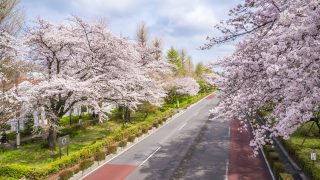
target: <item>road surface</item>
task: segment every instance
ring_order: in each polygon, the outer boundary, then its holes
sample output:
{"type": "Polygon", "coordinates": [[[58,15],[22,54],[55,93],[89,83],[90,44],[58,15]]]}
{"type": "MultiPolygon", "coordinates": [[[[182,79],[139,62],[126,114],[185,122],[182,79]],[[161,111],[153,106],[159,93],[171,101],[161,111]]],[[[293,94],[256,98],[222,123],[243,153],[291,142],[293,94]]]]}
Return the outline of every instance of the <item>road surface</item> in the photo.
{"type": "MultiPolygon", "coordinates": [[[[144,179],[149,180],[184,179],[224,180],[229,178],[229,154],[233,152],[229,148],[230,133],[229,122],[225,120],[211,120],[209,110],[218,104],[219,100],[215,95],[210,95],[195,105],[187,109],[181,114],[170,121],[162,127],[126,151],[91,173],[84,177],[85,180],[119,180],[123,179],[134,180],[140,180],[144,179]]],[[[239,173],[236,177],[242,177],[239,173]]],[[[234,172],[235,166],[232,166],[234,172]]]]}

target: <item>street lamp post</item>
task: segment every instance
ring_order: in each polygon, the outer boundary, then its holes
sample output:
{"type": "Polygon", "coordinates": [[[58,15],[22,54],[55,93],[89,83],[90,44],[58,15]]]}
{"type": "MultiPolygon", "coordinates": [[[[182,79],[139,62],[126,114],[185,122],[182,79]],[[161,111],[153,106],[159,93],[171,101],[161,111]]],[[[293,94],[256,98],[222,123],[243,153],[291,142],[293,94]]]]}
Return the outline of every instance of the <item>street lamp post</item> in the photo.
{"type": "Polygon", "coordinates": [[[19,120],[17,120],[17,124],[15,125],[17,125],[16,130],[16,145],[18,149],[20,145],[20,131],[19,133],[20,128],[20,124],[19,120]]]}

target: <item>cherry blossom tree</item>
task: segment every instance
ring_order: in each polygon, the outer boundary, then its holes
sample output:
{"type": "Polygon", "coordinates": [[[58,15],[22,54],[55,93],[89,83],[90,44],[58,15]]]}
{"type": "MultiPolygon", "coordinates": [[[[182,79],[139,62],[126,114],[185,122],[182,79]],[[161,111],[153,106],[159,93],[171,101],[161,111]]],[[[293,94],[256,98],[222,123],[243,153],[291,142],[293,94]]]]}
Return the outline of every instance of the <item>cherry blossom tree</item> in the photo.
{"type": "Polygon", "coordinates": [[[199,85],[195,79],[191,77],[181,77],[183,78],[179,78],[175,79],[174,83],[174,87],[177,93],[178,94],[183,95],[187,95],[194,96],[198,93],[200,89],[199,90],[199,85]]]}
{"type": "Polygon", "coordinates": [[[241,121],[249,121],[255,126],[254,137],[250,144],[257,148],[271,141],[270,138],[276,136],[280,136],[286,139],[299,127],[305,123],[311,121],[315,121],[319,126],[319,120],[317,115],[319,111],[319,95],[320,91],[319,84],[319,45],[320,9],[318,1],[314,0],[299,0],[295,1],[271,0],[247,0],[230,11],[230,19],[217,26],[224,35],[220,37],[208,38],[209,42],[203,48],[207,48],[244,36],[237,45],[235,51],[231,56],[224,58],[217,64],[225,70],[225,75],[220,83],[221,95],[221,102],[219,106],[215,111],[218,115],[229,118],[235,118],[241,121]],[[272,111],[266,120],[266,124],[258,124],[255,120],[258,115],[258,111],[266,107],[271,107],[272,111]]]}
{"type": "Polygon", "coordinates": [[[211,86],[215,86],[217,81],[222,78],[220,77],[222,76],[220,76],[217,74],[213,72],[211,73],[207,73],[202,75],[201,79],[205,81],[205,82],[211,86]]]}
{"type": "Polygon", "coordinates": [[[18,60],[21,55],[21,44],[15,38],[4,31],[0,31],[0,89],[0,130],[4,132],[6,123],[13,118],[18,115],[17,113],[20,109],[21,102],[18,96],[16,91],[14,90],[15,85],[13,80],[17,77],[20,70],[18,60]]]}
{"type": "Polygon", "coordinates": [[[42,68],[46,75],[45,80],[33,87],[30,93],[30,102],[36,107],[45,107],[46,113],[49,119],[49,143],[50,149],[55,149],[56,130],[59,120],[65,114],[75,105],[87,105],[93,107],[99,114],[100,122],[105,117],[103,107],[105,103],[115,102],[120,103],[126,103],[126,106],[135,107],[138,102],[145,100],[155,103],[164,96],[163,90],[151,77],[148,73],[155,69],[153,61],[146,63],[142,61],[140,49],[134,44],[122,38],[115,37],[106,27],[104,23],[100,22],[87,22],[77,17],[72,17],[64,24],[53,24],[44,20],[38,20],[37,26],[31,29],[27,35],[25,41],[30,50],[30,59],[34,60],[42,68]]]}

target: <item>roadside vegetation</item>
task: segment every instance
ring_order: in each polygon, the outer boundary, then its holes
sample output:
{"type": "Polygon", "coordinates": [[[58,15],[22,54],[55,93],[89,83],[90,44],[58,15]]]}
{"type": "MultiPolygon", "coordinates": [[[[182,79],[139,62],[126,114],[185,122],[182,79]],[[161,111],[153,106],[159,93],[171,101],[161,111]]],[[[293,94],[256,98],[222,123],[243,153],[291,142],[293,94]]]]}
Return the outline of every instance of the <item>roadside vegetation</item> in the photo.
{"type": "Polygon", "coordinates": [[[312,124],[315,122],[310,122],[305,124],[301,127],[291,136],[289,140],[284,140],[283,143],[291,157],[295,160],[308,176],[312,179],[320,179],[320,162],[319,158],[320,152],[320,138],[319,129],[316,124],[312,124]],[[314,152],[318,155],[316,161],[312,161],[310,157],[312,152],[314,152]]]}
{"type": "MultiPolygon", "coordinates": [[[[59,132],[59,136],[69,134],[71,138],[69,149],[69,156],[66,155],[66,148],[63,149],[62,157],[60,160],[58,148],[54,152],[47,149],[48,144],[46,140],[38,140],[34,142],[29,142],[22,145],[19,149],[13,150],[2,150],[0,157],[0,175],[3,177],[12,177],[17,178],[26,177],[30,179],[37,179],[47,177],[64,169],[69,168],[73,169],[61,172],[63,177],[69,177],[71,171],[71,175],[89,167],[89,164],[95,160],[102,160],[101,154],[107,155],[116,151],[117,147],[123,147],[129,142],[147,132],[151,129],[157,127],[169,118],[173,116],[175,112],[178,108],[176,103],[167,102],[161,107],[152,107],[152,111],[148,112],[148,116],[145,115],[145,109],[139,110],[132,112],[132,120],[128,123],[124,124],[119,109],[115,109],[109,116],[111,119],[103,123],[97,123],[97,120],[89,119],[83,120],[81,124],[75,123],[70,126],[66,122],[66,126],[62,127],[59,132]]],[[[193,96],[181,96],[176,98],[180,103],[179,107],[184,108],[194,103],[212,92],[215,88],[211,88],[209,91],[193,96]]],[[[77,120],[77,117],[72,118],[77,120]]]]}

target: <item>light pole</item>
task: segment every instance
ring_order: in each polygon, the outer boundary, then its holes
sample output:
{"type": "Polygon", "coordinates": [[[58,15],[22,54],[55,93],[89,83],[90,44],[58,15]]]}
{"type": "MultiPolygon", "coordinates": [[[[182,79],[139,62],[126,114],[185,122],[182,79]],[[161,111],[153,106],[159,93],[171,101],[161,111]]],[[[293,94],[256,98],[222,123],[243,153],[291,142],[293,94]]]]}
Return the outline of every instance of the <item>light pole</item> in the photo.
{"type": "Polygon", "coordinates": [[[20,145],[20,131],[19,133],[20,128],[20,124],[19,120],[17,120],[16,127],[16,145],[18,149],[20,145]]]}

